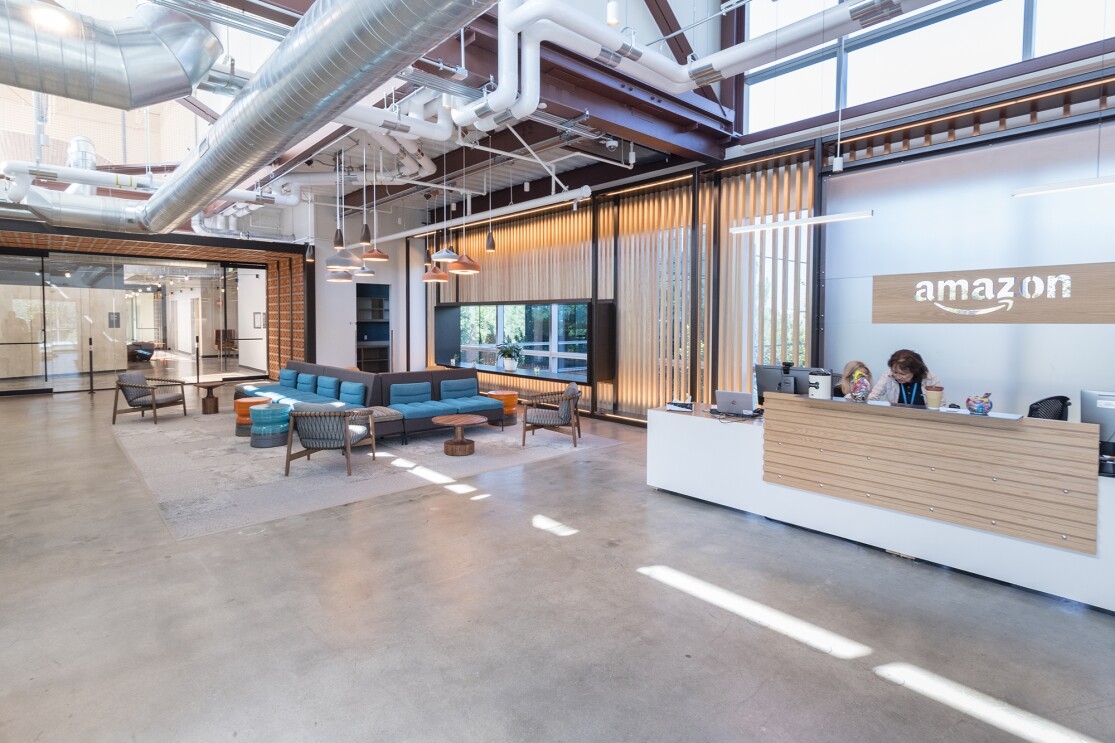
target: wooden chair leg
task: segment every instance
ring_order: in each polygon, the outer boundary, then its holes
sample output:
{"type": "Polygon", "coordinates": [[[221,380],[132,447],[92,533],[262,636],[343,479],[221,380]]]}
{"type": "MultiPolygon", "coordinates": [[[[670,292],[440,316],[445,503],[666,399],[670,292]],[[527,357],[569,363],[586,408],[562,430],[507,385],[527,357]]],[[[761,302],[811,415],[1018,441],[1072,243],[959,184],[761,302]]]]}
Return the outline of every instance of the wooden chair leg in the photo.
{"type": "Polygon", "coordinates": [[[116,422],[118,410],[118,402],[120,394],[120,388],[117,386],[114,398],[114,408],[112,420],[113,426],[116,422]]]}
{"type": "MultiPolygon", "coordinates": [[[[153,399],[151,409],[152,409],[154,424],[157,425],[157,406],[153,399]]],[[[154,392],[152,392],[152,397],[154,397],[154,392]]]]}
{"type": "Polygon", "coordinates": [[[292,442],[294,430],[293,424],[290,424],[288,431],[288,438],[286,447],[285,476],[289,476],[289,472],[291,459],[292,442]]]}

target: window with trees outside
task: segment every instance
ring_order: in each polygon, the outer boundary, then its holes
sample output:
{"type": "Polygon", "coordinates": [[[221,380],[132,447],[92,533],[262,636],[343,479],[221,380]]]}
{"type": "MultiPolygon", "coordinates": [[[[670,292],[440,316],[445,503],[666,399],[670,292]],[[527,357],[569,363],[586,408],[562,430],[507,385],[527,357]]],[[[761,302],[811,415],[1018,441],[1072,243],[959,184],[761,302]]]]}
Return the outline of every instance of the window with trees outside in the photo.
{"type": "Polygon", "coordinates": [[[465,305],[460,306],[460,365],[498,368],[497,343],[517,343],[522,348],[518,368],[519,373],[587,382],[588,364],[588,303],[465,305]]]}

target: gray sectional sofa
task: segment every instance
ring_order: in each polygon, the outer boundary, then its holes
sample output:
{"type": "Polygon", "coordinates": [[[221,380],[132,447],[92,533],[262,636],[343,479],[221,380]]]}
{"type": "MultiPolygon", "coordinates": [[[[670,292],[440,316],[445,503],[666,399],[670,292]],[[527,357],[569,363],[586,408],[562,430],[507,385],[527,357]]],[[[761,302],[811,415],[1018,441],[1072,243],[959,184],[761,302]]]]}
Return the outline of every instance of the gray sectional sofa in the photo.
{"type": "Polygon", "coordinates": [[[439,428],[431,422],[434,416],[462,413],[482,415],[492,421],[502,421],[503,410],[501,401],[479,394],[476,369],[461,368],[377,374],[290,360],[276,382],[266,381],[242,383],[236,387],[236,396],[262,396],[296,408],[304,404],[333,404],[339,409],[372,408],[375,412],[376,437],[400,434],[405,444],[410,434],[439,428]]]}

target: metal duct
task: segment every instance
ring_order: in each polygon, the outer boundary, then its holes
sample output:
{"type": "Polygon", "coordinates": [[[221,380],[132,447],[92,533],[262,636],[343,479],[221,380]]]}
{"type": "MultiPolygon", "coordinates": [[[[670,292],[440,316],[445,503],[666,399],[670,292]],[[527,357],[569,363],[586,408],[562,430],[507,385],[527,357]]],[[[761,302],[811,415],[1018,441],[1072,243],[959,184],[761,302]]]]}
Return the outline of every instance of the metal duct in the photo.
{"type": "Polygon", "coordinates": [[[495,0],[317,0],[212,128],[202,142],[142,210],[141,223],[153,232],[169,232],[182,220],[201,210],[206,204],[275,159],[304,133],[325,125],[433,47],[484,12],[495,0]]]}
{"type": "Polygon", "coordinates": [[[140,5],[130,17],[117,20],[100,20],[70,12],[39,0],[0,0],[0,83],[47,94],[127,110],[172,100],[191,94],[223,51],[219,40],[208,29],[182,13],[152,5],[140,5]]]}

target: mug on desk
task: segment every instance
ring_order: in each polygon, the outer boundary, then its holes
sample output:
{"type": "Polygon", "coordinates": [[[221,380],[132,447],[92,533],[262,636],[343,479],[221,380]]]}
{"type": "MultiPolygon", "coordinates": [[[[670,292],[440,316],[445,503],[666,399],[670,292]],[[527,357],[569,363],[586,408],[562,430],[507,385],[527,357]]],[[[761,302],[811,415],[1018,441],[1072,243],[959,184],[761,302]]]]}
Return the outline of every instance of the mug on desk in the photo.
{"type": "Polygon", "coordinates": [[[927,408],[932,409],[939,409],[943,401],[943,386],[926,386],[924,392],[924,397],[927,408]]]}

